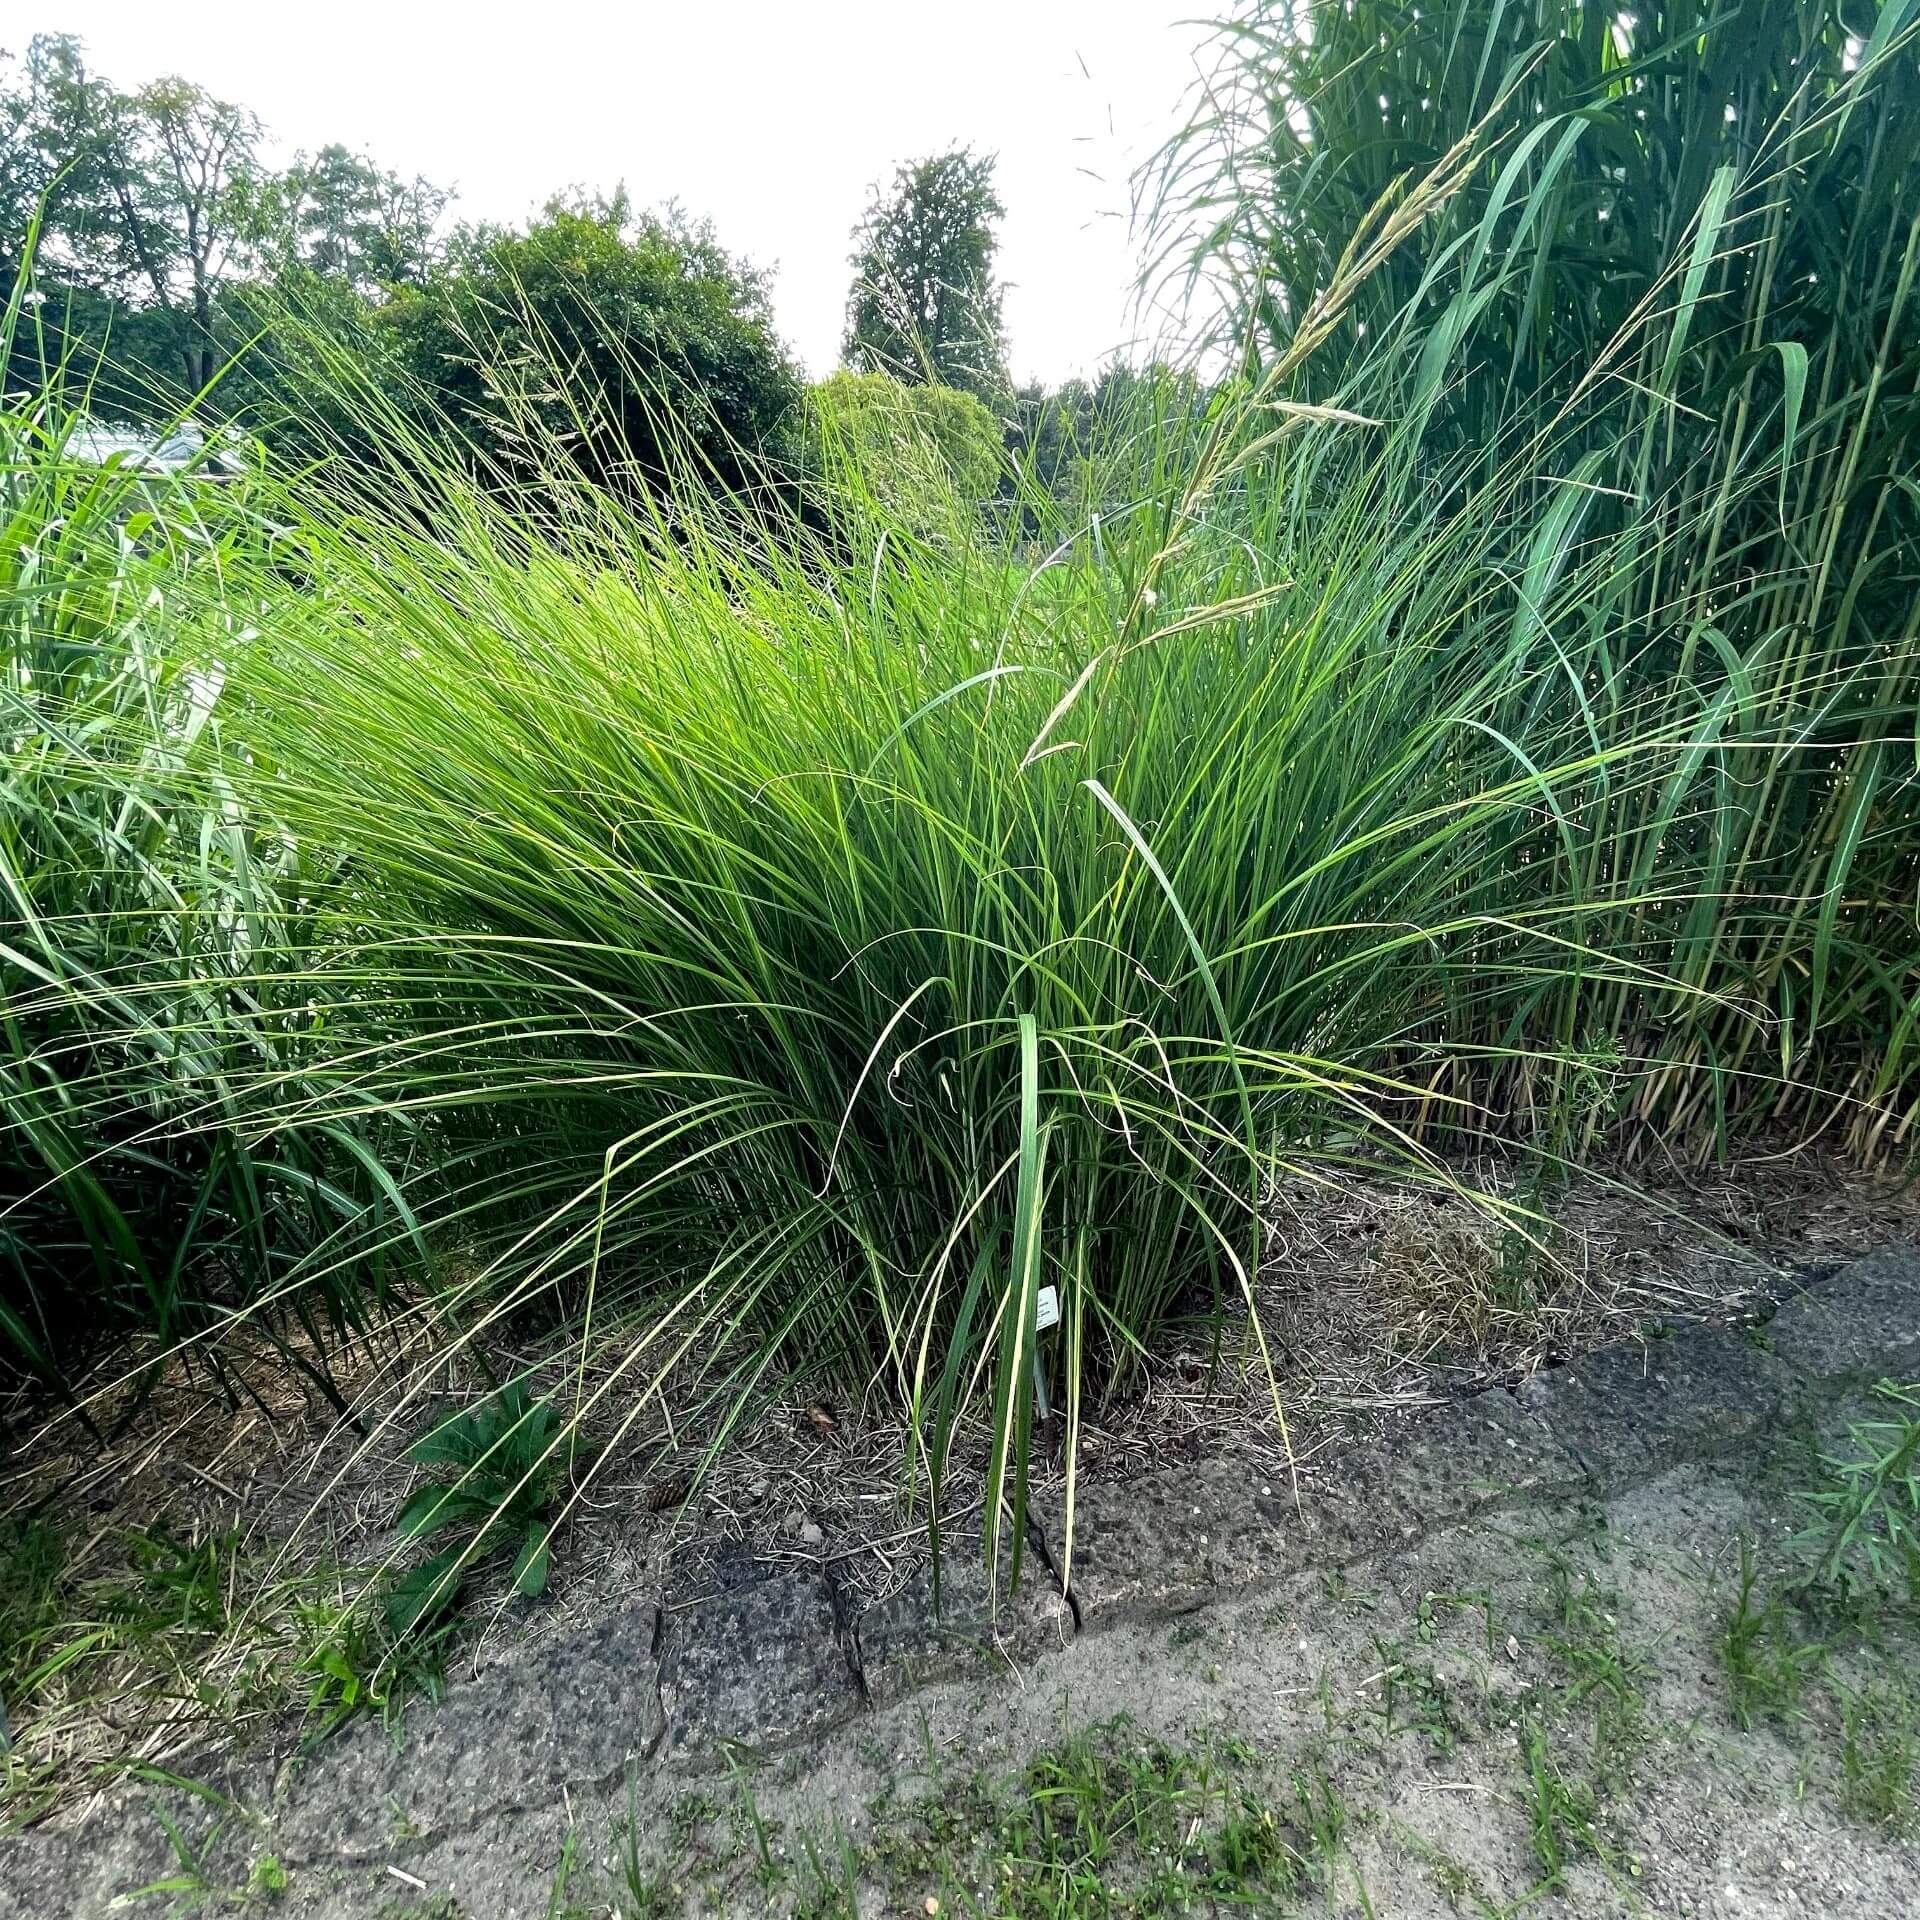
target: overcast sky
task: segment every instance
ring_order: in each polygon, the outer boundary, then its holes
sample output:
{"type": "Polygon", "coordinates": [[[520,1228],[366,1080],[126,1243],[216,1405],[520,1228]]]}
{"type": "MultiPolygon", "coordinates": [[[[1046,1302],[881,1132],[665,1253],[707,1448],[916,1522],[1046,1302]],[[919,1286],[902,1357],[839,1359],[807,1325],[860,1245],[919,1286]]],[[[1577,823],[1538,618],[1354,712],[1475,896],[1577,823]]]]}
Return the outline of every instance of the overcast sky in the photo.
{"type": "Polygon", "coordinates": [[[383,166],[455,186],[465,218],[521,219],[557,187],[626,185],[640,205],[673,200],[714,220],[724,244],[773,269],[779,328],[815,376],[837,363],[851,230],[874,183],[901,162],[961,142],[999,154],[1006,326],[1016,378],[1088,372],[1129,339],[1135,247],[1129,236],[1129,171],[1166,133],[1193,78],[1205,28],[1181,22],[1212,7],[1173,0],[747,0],[426,4],[419,0],[284,6],[204,0],[183,8],[142,0],[0,0],[0,43],[18,48],[33,30],[80,32],[96,70],[124,87],[176,72],[258,112],[282,153],[335,141],[370,152],[383,166]]]}

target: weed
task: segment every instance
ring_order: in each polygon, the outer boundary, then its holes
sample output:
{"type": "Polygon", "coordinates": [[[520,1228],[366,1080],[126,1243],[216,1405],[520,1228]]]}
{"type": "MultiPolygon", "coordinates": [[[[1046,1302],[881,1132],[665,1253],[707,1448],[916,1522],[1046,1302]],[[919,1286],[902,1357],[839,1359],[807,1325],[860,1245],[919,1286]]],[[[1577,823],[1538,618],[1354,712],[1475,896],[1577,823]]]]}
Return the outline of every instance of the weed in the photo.
{"type": "Polygon", "coordinates": [[[577,1864],[578,1832],[570,1827],[565,1838],[550,1888],[544,1920],[598,1920],[597,1914],[589,1905],[572,1897],[570,1891],[577,1864]]]}
{"type": "Polygon", "coordinates": [[[1329,1604],[1364,1613],[1376,1610],[1380,1603],[1380,1596],[1376,1590],[1369,1588],[1358,1588],[1353,1585],[1349,1569],[1336,1565],[1322,1572],[1321,1583],[1329,1604]]]}
{"type": "Polygon", "coordinates": [[[620,1859],[618,1905],[620,1920],[667,1920],[679,1911],[681,1903],[677,1888],[667,1869],[641,1866],[636,1855],[623,1851],[620,1859]]]}
{"type": "MultiPolygon", "coordinates": [[[[617,1920],[667,1920],[680,1909],[679,1893],[668,1867],[643,1860],[640,1849],[637,1780],[631,1769],[627,1776],[627,1808],[618,1835],[615,1855],[617,1920]]],[[[717,1813],[712,1803],[702,1796],[682,1795],[671,1811],[670,1826],[676,1857],[690,1846],[697,1829],[717,1813]]]]}
{"type": "Polygon", "coordinates": [[[213,1727],[277,1709],[306,1689],[329,1693],[327,1712],[338,1714],[340,1681],[308,1667],[337,1633],[344,1605],[312,1597],[337,1583],[339,1575],[320,1569],[270,1579],[229,1530],[190,1538],[158,1525],[94,1540],[86,1567],[70,1561],[56,1532],[42,1525],[15,1532],[0,1549],[0,1692],[14,1713],[14,1740],[0,1773],[17,1818],[57,1787],[62,1766],[70,1777],[84,1766],[98,1779],[145,1765],[147,1730],[136,1715],[126,1745],[58,1760],[101,1696],[165,1705],[163,1719],[195,1718],[213,1727]]]}
{"type": "Polygon", "coordinates": [[[1743,1536],[1739,1543],[1739,1572],[1735,1599],[1719,1642],[1719,1652],[1730,1682],[1733,1716],[1741,1729],[1750,1729],[1760,1720],[1784,1721],[1798,1714],[1807,1677],[1817,1670],[1825,1651],[1819,1644],[1795,1641],[1787,1598],[1778,1592],[1761,1602],[1757,1595],[1757,1569],[1751,1542],[1743,1536]]]}
{"type": "Polygon", "coordinates": [[[1625,1645],[1618,1627],[1619,1597],[1583,1572],[1578,1574],[1563,1558],[1555,1557],[1550,1566],[1552,1605],[1558,1617],[1560,1631],[1547,1637],[1547,1646],[1569,1676],[1561,1697],[1568,1708],[1589,1708],[1594,1718],[1594,1762],[1596,1777],[1603,1785],[1617,1784],[1651,1736],[1643,1689],[1651,1669],[1645,1657],[1625,1645]]]}
{"type": "Polygon", "coordinates": [[[1523,1806],[1527,1818],[1531,1850],[1543,1873],[1542,1887],[1549,1892],[1563,1890],[1568,1861],[1583,1856],[1606,1858],[1607,1851],[1598,1829],[1598,1805],[1592,1788],[1584,1781],[1563,1771],[1552,1755],[1547,1733],[1539,1720],[1529,1717],[1522,1726],[1523,1806]]]}
{"type": "Polygon", "coordinates": [[[1793,1495],[1817,1519],[1792,1542],[1799,1566],[1762,1602],[1752,1543],[1740,1539],[1738,1583],[1719,1647],[1730,1681],[1733,1716],[1740,1726],[1803,1718],[1803,1698],[1815,1676],[1824,1676],[1838,1717],[1839,1800],[1848,1816],[1877,1829],[1903,1835],[1915,1827],[1920,1769],[1920,1708],[1900,1655],[1889,1677],[1858,1688],[1841,1682],[1834,1669],[1850,1651],[1880,1648],[1883,1617],[1897,1603],[1913,1604],[1920,1567],[1920,1392],[1883,1382],[1876,1393],[1891,1407],[1891,1418],[1851,1422],[1846,1451],[1824,1459],[1824,1483],[1793,1495]]]}
{"type": "Polygon", "coordinates": [[[1422,1644],[1431,1644],[1437,1636],[1442,1608],[1469,1609],[1479,1612],[1482,1618],[1486,1653],[1491,1658],[1497,1650],[1498,1636],[1494,1600],[1490,1591],[1477,1589],[1464,1592],[1430,1592],[1422,1595],[1416,1607],[1415,1620],[1416,1636],[1422,1644]]]}
{"type": "Polygon", "coordinates": [[[1382,1729],[1389,1740],[1397,1733],[1412,1732],[1425,1738],[1440,1756],[1453,1752],[1458,1732],[1445,1684],[1431,1664],[1410,1661],[1398,1646],[1375,1637],[1372,1644],[1384,1667],[1379,1680],[1382,1729]]]}
{"type": "Polygon", "coordinates": [[[429,1894],[417,1900],[398,1898],[385,1902],[378,1910],[377,1920],[465,1920],[464,1912],[453,1894],[443,1891],[429,1894]]]}
{"type": "Polygon", "coordinates": [[[396,1523],[402,1534],[422,1539],[455,1527],[467,1531],[466,1543],[437,1554],[399,1580],[388,1595],[387,1610],[397,1635],[440,1616],[453,1602],[466,1569],[494,1546],[512,1546],[511,1585],[523,1595],[543,1592],[549,1572],[551,1529],[548,1517],[555,1495],[563,1423],[547,1400],[533,1398],[525,1378],[521,1376],[472,1405],[433,1423],[408,1449],[415,1463],[452,1470],[452,1479],[423,1485],[404,1503],[396,1523]]]}
{"type": "Polygon", "coordinates": [[[1864,1824],[1901,1836],[1913,1831],[1920,1819],[1920,1709],[1908,1688],[1882,1684],[1842,1697],[1841,1753],[1842,1804],[1846,1811],[1864,1824]]]}
{"type": "Polygon", "coordinates": [[[289,1884],[286,1870],[276,1856],[269,1852],[256,1857],[249,1874],[247,1891],[253,1898],[261,1900],[275,1900],[285,1893],[289,1884]]]}
{"type": "Polygon", "coordinates": [[[24,1715],[39,1687],[52,1675],[45,1658],[67,1607],[62,1590],[65,1552],[59,1533],[40,1521],[0,1523],[0,1780],[8,1780],[13,1770],[13,1720],[24,1715]]]}
{"type": "Polygon", "coordinates": [[[809,1832],[798,1836],[806,1874],[792,1907],[792,1920],[860,1920],[860,1855],[845,1830],[836,1821],[831,1843],[823,1848],[809,1832]]]}
{"type": "Polygon", "coordinates": [[[423,1616],[409,1601],[395,1604],[390,1576],[380,1576],[351,1596],[296,1604],[293,1667],[296,1696],[302,1699],[310,1738],[323,1738],[359,1712],[374,1711],[389,1725],[413,1696],[439,1700],[445,1688],[445,1650],[458,1624],[448,1607],[423,1616]]]}
{"type": "Polygon", "coordinates": [[[670,1812],[670,1827],[676,1843],[684,1845],[701,1826],[711,1823],[718,1818],[719,1808],[709,1795],[695,1793],[684,1793],[676,1798],[670,1812]]]}
{"type": "Polygon", "coordinates": [[[1795,1495],[1816,1517],[1795,1543],[1810,1558],[1803,1585],[1844,1605],[1870,1603],[1900,1589],[1910,1601],[1920,1602],[1920,1388],[1882,1381],[1874,1391],[1887,1410],[1884,1418],[1854,1421],[1848,1426],[1848,1450],[1824,1460],[1829,1483],[1795,1495]]]}
{"type": "Polygon", "coordinates": [[[750,1837],[758,1876],[763,1886],[770,1891],[786,1877],[786,1865],[776,1853],[776,1843],[782,1830],[780,1822],[768,1820],[761,1812],[746,1771],[742,1767],[738,1755],[730,1753],[728,1757],[737,1793],[736,1819],[743,1834],[750,1837]]]}
{"type": "Polygon", "coordinates": [[[189,1904],[209,1903],[223,1891],[210,1876],[203,1861],[220,1829],[217,1822],[198,1849],[193,1846],[164,1806],[155,1803],[150,1807],[176,1860],[178,1870],[120,1896],[126,1904],[169,1895],[177,1907],[183,1901],[189,1904]]]}
{"type": "Polygon", "coordinates": [[[1485,1920],[1508,1920],[1513,1909],[1492,1899],[1467,1867],[1415,1828],[1395,1821],[1390,1828],[1394,1842],[1425,1866],[1448,1904],[1457,1911],[1470,1901],[1473,1911],[1485,1920]]]}
{"type": "Polygon", "coordinates": [[[1355,1892],[1364,1914],[1374,1914],[1370,1895],[1347,1851],[1347,1838],[1353,1819],[1323,1755],[1314,1754],[1304,1767],[1293,1770],[1289,1816],[1305,1842],[1303,1850],[1314,1858],[1314,1873],[1330,1901],[1334,1895],[1343,1863],[1351,1868],[1355,1892]]]}
{"type": "Polygon", "coordinates": [[[1292,1772],[1292,1817],[1325,1865],[1335,1861],[1345,1845],[1349,1812],[1323,1758],[1316,1757],[1304,1768],[1292,1772]]]}
{"type": "MultiPolygon", "coordinates": [[[[869,1861],[903,1901],[930,1881],[944,1906],[1001,1920],[1094,1920],[1170,1915],[1210,1902],[1271,1912],[1298,1882],[1304,1865],[1292,1829],[1298,1822],[1269,1808],[1253,1789],[1250,1772],[1258,1757],[1243,1742],[1205,1737],[1181,1749],[1141,1736],[1123,1717],[1082,1732],[1068,1732],[1009,1782],[952,1782],[879,1822],[869,1861]]],[[[819,1876],[841,1886],[844,1874],[819,1876]]]]}

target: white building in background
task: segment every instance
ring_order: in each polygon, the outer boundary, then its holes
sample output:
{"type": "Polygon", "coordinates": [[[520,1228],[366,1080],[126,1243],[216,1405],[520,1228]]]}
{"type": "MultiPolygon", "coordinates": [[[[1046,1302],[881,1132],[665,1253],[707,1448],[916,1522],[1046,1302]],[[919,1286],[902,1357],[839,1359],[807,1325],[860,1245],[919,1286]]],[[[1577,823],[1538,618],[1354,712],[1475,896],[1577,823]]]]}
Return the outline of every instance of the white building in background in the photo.
{"type": "Polygon", "coordinates": [[[69,455],[89,464],[105,465],[110,462],[158,475],[176,473],[192,467],[203,478],[218,480],[234,478],[245,468],[247,448],[243,435],[216,428],[211,436],[190,420],[163,431],[113,425],[90,419],[77,423],[65,442],[69,455]]]}

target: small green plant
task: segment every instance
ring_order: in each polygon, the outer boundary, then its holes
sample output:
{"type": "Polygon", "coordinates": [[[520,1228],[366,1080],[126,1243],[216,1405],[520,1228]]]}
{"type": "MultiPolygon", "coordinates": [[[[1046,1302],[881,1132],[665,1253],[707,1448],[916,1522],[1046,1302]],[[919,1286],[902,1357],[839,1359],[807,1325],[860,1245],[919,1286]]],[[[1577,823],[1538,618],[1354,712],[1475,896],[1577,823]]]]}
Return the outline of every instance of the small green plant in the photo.
{"type": "Polygon", "coordinates": [[[1651,1737],[1643,1689],[1650,1670],[1646,1657],[1623,1642],[1618,1623],[1619,1597],[1557,1557],[1551,1567],[1551,1597],[1560,1630],[1549,1635],[1545,1644],[1567,1673],[1562,1699],[1567,1708],[1590,1708],[1594,1718],[1594,1772],[1602,1786],[1616,1782],[1651,1737]]]}
{"type": "Polygon", "coordinates": [[[1408,1659],[1403,1649],[1374,1635],[1374,1645],[1384,1669],[1380,1677],[1380,1709],[1384,1736],[1391,1738],[1395,1733],[1413,1732],[1425,1738],[1442,1757],[1453,1752],[1458,1732],[1444,1681],[1431,1664],[1408,1659]]]}
{"type": "Polygon", "coordinates": [[[1423,1595],[1417,1604],[1415,1615],[1415,1635],[1423,1645],[1430,1645],[1437,1638],[1442,1618],[1442,1609],[1463,1609],[1477,1612],[1481,1615],[1485,1648],[1489,1658],[1497,1651],[1496,1608],[1491,1590],[1476,1589],[1462,1592],[1431,1592],[1423,1595]]]}
{"type": "Polygon", "coordinates": [[[105,1611],[121,1622],[142,1631],[213,1635],[225,1627],[230,1616],[231,1574],[239,1544],[237,1532],[229,1530],[194,1541],[183,1541],[164,1524],[126,1536],[134,1574],[105,1595],[105,1611]]]}
{"type": "MultiPolygon", "coordinates": [[[[636,1776],[630,1767],[626,1781],[626,1814],[618,1829],[614,1860],[616,1920],[665,1920],[679,1909],[678,1893],[667,1869],[642,1857],[636,1776]]],[[[704,1797],[682,1796],[671,1809],[670,1826],[677,1849],[689,1846],[697,1829],[714,1815],[713,1804],[704,1797]]]]}
{"type": "Polygon", "coordinates": [[[1841,1739],[1842,1805],[1848,1813],[1864,1824],[1901,1836],[1913,1831],[1920,1816],[1920,1713],[1910,1692],[1883,1685],[1843,1697],[1841,1739]]]}
{"type": "Polygon", "coordinates": [[[762,1815],[748,1775],[737,1752],[730,1751],[728,1757],[738,1795],[737,1822],[743,1835],[749,1835],[756,1862],[756,1873],[762,1885],[770,1891],[785,1877],[785,1868],[775,1849],[783,1824],[762,1815]]]}
{"type": "Polygon", "coordinates": [[[208,1834],[201,1848],[196,1849],[164,1807],[155,1803],[152,1811],[176,1860],[177,1870],[131,1891],[122,1897],[128,1904],[171,1895],[176,1907],[182,1903],[195,1904],[216,1898],[221,1891],[208,1874],[203,1855],[210,1849],[218,1827],[208,1834]]]}
{"type": "Polygon", "coordinates": [[[1302,1852],[1313,1858],[1313,1870],[1324,1893],[1331,1903],[1343,1860],[1350,1867],[1360,1910],[1370,1917],[1374,1912],[1370,1894],[1345,1848],[1352,1817],[1322,1753],[1316,1752],[1306,1767],[1294,1770],[1289,1820],[1304,1842],[1302,1852]]]}
{"type": "Polygon", "coordinates": [[[830,1842],[823,1842],[804,1830],[798,1837],[807,1876],[794,1902],[791,1920],[860,1920],[861,1856],[845,1829],[835,1821],[830,1842]]]}
{"type": "MultiPolygon", "coordinates": [[[[192,1717],[212,1730],[303,1702],[325,1729],[368,1703],[367,1684],[378,1659],[378,1607],[347,1601],[338,1571],[314,1567],[290,1575],[273,1570],[269,1556],[251,1556],[231,1530],[192,1537],[164,1524],[98,1536],[77,1556],[49,1526],[32,1523],[0,1532],[0,1694],[12,1711],[13,1749],[0,1752],[0,1781],[16,1820],[77,1774],[68,1730],[97,1718],[99,1702],[108,1699],[133,1740],[109,1765],[141,1769],[139,1735],[157,1712],[176,1725],[192,1717]]],[[[429,1648],[417,1643],[392,1655],[408,1672],[400,1688],[418,1685],[429,1648]]],[[[90,1759],[87,1776],[103,1777],[90,1759]]]]}
{"type": "Polygon", "coordinates": [[[1729,1679],[1733,1716],[1744,1731],[1765,1720],[1787,1720],[1799,1711],[1806,1677],[1817,1669],[1825,1649],[1817,1644],[1796,1642],[1786,1597],[1777,1592],[1762,1600],[1759,1595],[1757,1565],[1750,1540],[1743,1536],[1739,1543],[1739,1574],[1735,1599],[1718,1646],[1729,1679]]]}
{"type": "Polygon", "coordinates": [[[1491,1900],[1469,1869],[1413,1827],[1401,1822],[1390,1822],[1390,1831],[1396,1844],[1425,1866],[1449,1906],[1458,1912],[1469,1907],[1486,1920],[1506,1920],[1511,1910],[1491,1900]]]}
{"type": "Polygon", "coordinates": [[[395,1899],[379,1908],[377,1920],[464,1920],[464,1912],[451,1892],[432,1893],[418,1900],[395,1899]]]}
{"type": "Polygon", "coordinates": [[[361,1711],[374,1711],[390,1723],[404,1703],[417,1694],[436,1701],[443,1693],[446,1648],[459,1623],[448,1603],[425,1615],[407,1597],[395,1604],[396,1581],[373,1581],[356,1596],[319,1603],[301,1602],[295,1609],[298,1652],[292,1669],[312,1735],[321,1739],[361,1711]]]}
{"type": "Polygon", "coordinates": [[[1546,1730],[1537,1719],[1529,1718],[1522,1729],[1523,1805],[1528,1821],[1530,1847],[1543,1872],[1542,1891],[1555,1892],[1564,1889],[1567,1863],[1581,1856],[1606,1859],[1607,1851],[1598,1828],[1599,1809],[1590,1784],[1562,1770],[1552,1754],[1546,1730]]]}
{"type": "Polygon", "coordinates": [[[1317,1758],[1309,1767],[1293,1772],[1293,1819],[1325,1861],[1331,1862],[1344,1846],[1348,1824],[1347,1808],[1323,1760],[1317,1758]]]}
{"type": "Polygon", "coordinates": [[[284,1894],[289,1883],[286,1870],[275,1855],[266,1852],[257,1858],[250,1872],[247,1890],[250,1896],[262,1900],[274,1900],[284,1894]]]}
{"type": "Polygon", "coordinates": [[[1886,1417],[1853,1421],[1848,1428],[1846,1452],[1826,1459],[1828,1484],[1795,1495],[1815,1516],[1796,1543],[1810,1560],[1802,1585],[1850,1605],[1884,1597],[1900,1586],[1910,1601],[1920,1602],[1920,1386],[1881,1381],[1874,1392],[1887,1409],[1886,1417]]]}
{"type": "Polygon", "coordinates": [[[458,1527],[469,1535],[463,1543],[436,1554],[395,1582],[387,1597],[388,1622],[398,1636],[430,1623],[452,1605],[466,1571],[494,1549],[513,1546],[511,1581],[516,1591],[529,1596],[544,1592],[549,1573],[551,1530],[549,1515],[557,1489],[561,1419],[548,1400],[533,1398],[523,1376],[468,1407],[436,1422],[412,1444],[408,1454],[419,1465],[452,1469],[452,1479],[429,1481],[404,1502],[396,1523],[401,1533],[420,1540],[458,1527]]]}
{"type": "Polygon", "coordinates": [[[569,1891],[577,1864],[578,1832],[570,1828],[566,1836],[550,1889],[544,1920],[594,1920],[592,1910],[584,1903],[572,1897],[569,1891]]]}
{"type": "MultiPolygon", "coordinates": [[[[1272,1913],[1299,1883],[1304,1863],[1295,1843],[1300,1822],[1264,1804],[1251,1776],[1258,1757],[1243,1741],[1205,1736],[1179,1748],[1141,1735],[1124,1715],[1089,1729],[1066,1732],[1009,1781],[941,1779],[922,1797],[877,1822],[869,1866],[904,1904],[917,1909],[930,1882],[944,1909],[1003,1920],[1116,1920],[1230,1908],[1272,1913]]],[[[835,1889],[849,1884],[843,1871],[832,1878],[835,1889]]]]}
{"type": "Polygon", "coordinates": [[[65,1549],[58,1532],[37,1520],[0,1525],[0,1782],[8,1779],[13,1767],[12,1716],[20,1714],[44,1679],[48,1639],[58,1628],[63,1614],[62,1589],[65,1549]]]}

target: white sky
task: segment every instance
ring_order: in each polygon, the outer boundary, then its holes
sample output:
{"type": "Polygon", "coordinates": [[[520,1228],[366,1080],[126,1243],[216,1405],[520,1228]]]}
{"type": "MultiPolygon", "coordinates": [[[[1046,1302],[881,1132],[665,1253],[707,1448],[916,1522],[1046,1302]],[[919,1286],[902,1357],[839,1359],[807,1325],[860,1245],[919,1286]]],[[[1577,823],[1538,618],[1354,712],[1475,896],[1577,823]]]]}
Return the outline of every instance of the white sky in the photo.
{"type": "Polygon", "coordinates": [[[711,215],[724,245],[774,269],[779,328],[816,377],[837,363],[852,229],[874,180],[956,141],[999,153],[1005,317],[1016,379],[1089,372],[1129,338],[1135,250],[1128,233],[1129,173],[1172,126],[1206,32],[1186,16],[1215,10],[1208,0],[891,0],[634,0],[626,6],[567,0],[502,5],[343,0],[315,7],[209,0],[0,0],[0,43],[20,51],[33,31],[79,32],[95,69],[124,87],[176,72],[258,112],[281,152],[340,140],[397,171],[456,186],[465,218],[521,219],[557,187],[626,185],[640,206],[677,198],[691,213],[711,215]]]}

